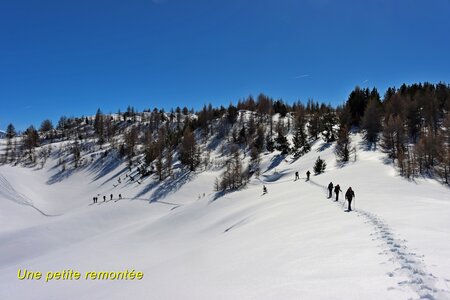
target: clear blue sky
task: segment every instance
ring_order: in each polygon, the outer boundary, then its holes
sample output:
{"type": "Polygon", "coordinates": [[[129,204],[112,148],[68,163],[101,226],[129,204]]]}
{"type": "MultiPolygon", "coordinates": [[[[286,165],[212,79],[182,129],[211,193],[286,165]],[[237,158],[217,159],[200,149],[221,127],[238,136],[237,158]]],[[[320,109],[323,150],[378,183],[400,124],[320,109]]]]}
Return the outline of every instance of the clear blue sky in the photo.
{"type": "Polygon", "coordinates": [[[398,86],[402,83],[450,81],[450,1],[382,0],[360,1],[304,0],[251,1],[245,0],[129,0],[80,0],[76,1],[46,0],[0,0],[0,129],[4,129],[10,121],[21,130],[32,124],[38,127],[43,119],[49,118],[56,122],[61,115],[74,116],[93,114],[99,106],[104,112],[113,112],[131,105],[139,109],[158,107],[168,108],[179,106],[199,108],[205,103],[226,105],[250,94],[255,96],[261,92],[289,102],[311,98],[328,103],[337,104],[343,103],[352,89],[357,85],[370,87],[375,86],[383,93],[388,86],[398,86]]]}

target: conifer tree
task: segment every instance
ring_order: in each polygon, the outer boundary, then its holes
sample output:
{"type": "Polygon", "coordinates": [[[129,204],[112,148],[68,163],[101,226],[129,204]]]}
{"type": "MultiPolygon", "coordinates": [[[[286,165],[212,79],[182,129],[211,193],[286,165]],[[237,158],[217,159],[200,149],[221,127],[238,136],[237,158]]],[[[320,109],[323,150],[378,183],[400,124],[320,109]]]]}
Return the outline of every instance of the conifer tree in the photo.
{"type": "Polygon", "coordinates": [[[11,122],[10,124],[8,124],[6,131],[6,137],[7,139],[11,139],[15,137],[16,136],[16,132],[15,128],[11,122]]]}
{"type": "Polygon", "coordinates": [[[320,128],[323,139],[328,143],[333,142],[336,140],[336,135],[337,137],[335,126],[338,124],[336,116],[333,112],[329,112],[324,114],[320,120],[320,128]]]}
{"type": "Polygon", "coordinates": [[[266,137],[266,147],[267,151],[272,152],[274,151],[274,142],[270,134],[269,133],[266,137]]]}
{"type": "Polygon", "coordinates": [[[282,131],[282,128],[279,128],[277,136],[275,141],[276,143],[276,149],[281,152],[282,155],[288,154],[290,150],[288,141],[287,140],[282,131]]]}
{"type": "Polygon", "coordinates": [[[316,175],[320,174],[324,172],[326,168],[326,164],[324,160],[319,157],[321,156],[319,156],[316,161],[314,165],[313,170],[315,174],[316,175]]]}
{"type": "Polygon", "coordinates": [[[94,129],[98,139],[98,142],[101,146],[104,142],[104,116],[101,111],[102,110],[98,109],[94,120],[94,129]]]}
{"type": "Polygon", "coordinates": [[[339,132],[338,138],[335,150],[335,154],[337,158],[337,160],[341,162],[345,162],[349,161],[350,155],[352,151],[350,143],[351,143],[348,130],[347,127],[342,127],[339,132]]]}
{"type": "Polygon", "coordinates": [[[310,151],[311,146],[310,145],[307,140],[307,136],[303,125],[301,124],[297,126],[297,128],[295,134],[293,138],[293,152],[294,158],[298,158],[299,157],[310,151]]]}
{"type": "Polygon", "coordinates": [[[371,98],[365,110],[364,115],[362,119],[362,127],[365,131],[364,132],[364,138],[367,142],[371,143],[375,143],[378,139],[378,134],[382,131],[381,116],[381,104],[377,98],[371,98]]]}
{"type": "Polygon", "coordinates": [[[187,127],[184,133],[182,141],[180,145],[180,160],[181,162],[189,167],[191,171],[195,171],[196,168],[199,162],[198,155],[197,146],[193,132],[187,127]]]}

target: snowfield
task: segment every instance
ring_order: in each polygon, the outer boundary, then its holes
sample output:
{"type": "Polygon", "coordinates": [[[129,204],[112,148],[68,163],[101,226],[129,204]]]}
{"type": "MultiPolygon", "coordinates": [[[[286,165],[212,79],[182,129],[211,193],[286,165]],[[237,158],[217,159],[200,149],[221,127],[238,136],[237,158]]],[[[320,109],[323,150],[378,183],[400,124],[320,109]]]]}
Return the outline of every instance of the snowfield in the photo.
{"type": "Polygon", "coordinates": [[[245,189],[217,197],[213,191],[214,180],[222,171],[213,169],[192,174],[178,174],[174,179],[164,183],[147,180],[139,184],[128,180],[127,164],[106,160],[73,172],[61,172],[52,156],[43,169],[0,165],[0,299],[421,299],[450,299],[450,189],[433,180],[422,179],[412,182],[399,177],[382,152],[364,150],[360,135],[351,135],[357,147],[357,159],[343,166],[336,162],[332,146],[317,141],[309,153],[295,161],[291,157],[281,158],[275,153],[262,155],[262,174],[257,178],[253,177],[245,189]],[[105,271],[109,272],[131,270],[144,272],[143,280],[46,280],[18,280],[18,269],[45,273],[70,269],[81,273],[105,271]],[[350,185],[355,191],[355,211],[345,212],[342,193],[339,202],[328,199],[326,187],[330,181],[341,186],[344,193],[350,185]],[[319,154],[327,163],[327,171],[306,181],[304,173],[311,169],[319,154]],[[300,171],[300,180],[294,181],[295,171],[300,171]],[[98,195],[99,199],[96,205],[91,198],[98,195]],[[263,183],[269,192],[262,195],[263,183]],[[117,199],[120,192],[124,199],[117,199]]]}

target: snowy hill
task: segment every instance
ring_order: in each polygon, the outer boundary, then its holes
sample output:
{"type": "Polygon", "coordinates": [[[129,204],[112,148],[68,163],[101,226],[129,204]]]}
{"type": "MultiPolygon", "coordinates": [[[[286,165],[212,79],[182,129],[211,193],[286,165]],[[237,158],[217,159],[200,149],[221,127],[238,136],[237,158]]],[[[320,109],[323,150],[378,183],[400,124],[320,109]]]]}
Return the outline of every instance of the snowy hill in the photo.
{"type": "MultiPolygon", "coordinates": [[[[363,151],[360,135],[352,135],[357,146],[357,160],[343,166],[335,161],[334,147],[317,140],[310,152],[296,160],[265,153],[261,159],[261,176],[252,178],[245,189],[218,197],[212,190],[215,178],[221,173],[221,169],[192,173],[180,173],[169,182],[141,184],[128,180],[132,174],[126,164],[113,159],[105,160],[74,173],[60,172],[56,157],[51,157],[43,169],[6,166],[0,166],[0,299],[207,299],[450,299],[450,203],[449,190],[433,180],[422,179],[410,182],[398,176],[391,165],[385,163],[384,155],[375,151],[363,151]],[[81,272],[133,270],[144,273],[143,280],[18,280],[18,269],[43,272],[71,269],[81,272]],[[344,212],[342,200],[335,202],[327,198],[326,186],[331,181],[345,191],[351,185],[356,192],[355,212],[344,212]],[[319,154],[327,163],[327,171],[306,181],[303,174],[310,169],[319,154]],[[300,180],[294,181],[295,171],[301,172],[300,180]],[[262,184],[267,186],[268,194],[262,194],[262,184]],[[92,197],[98,195],[98,203],[92,204],[92,197]],[[120,192],[124,199],[117,199],[120,192]]],[[[218,157],[220,151],[218,146],[213,155],[218,157]]]]}

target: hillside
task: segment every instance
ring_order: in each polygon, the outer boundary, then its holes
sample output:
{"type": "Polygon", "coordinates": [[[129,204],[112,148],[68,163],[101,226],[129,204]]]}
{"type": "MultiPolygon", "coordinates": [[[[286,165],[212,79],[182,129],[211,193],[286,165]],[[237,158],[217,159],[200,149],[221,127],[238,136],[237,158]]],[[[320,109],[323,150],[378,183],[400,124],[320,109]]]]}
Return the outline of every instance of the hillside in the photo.
{"type": "MultiPolygon", "coordinates": [[[[357,158],[344,165],[336,162],[333,145],[317,140],[310,152],[294,161],[291,156],[281,157],[277,151],[261,154],[261,176],[252,176],[246,188],[221,195],[213,191],[214,179],[223,172],[221,168],[176,173],[171,180],[159,181],[145,179],[140,183],[129,180],[135,170],[129,170],[126,162],[109,156],[103,160],[101,150],[89,165],[74,171],[61,171],[56,153],[52,153],[44,167],[26,168],[8,165],[0,165],[0,299],[122,299],[131,297],[139,299],[449,299],[450,295],[450,218],[449,190],[434,180],[422,178],[412,182],[400,177],[381,152],[365,150],[360,134],[352,134],[353,143],[357,146],[357,158]],[[17,280],[18,268],[44,272],[74,269],[80,272],[133,270],[145,272],[141,281],[87,280],[69,281],[17,280]],[[342,202],[334,202],[326,196],[326,185],[331,181],[345,191],[351,184],[356,194],[355,211],[345,213],[342,202]],[[327,171],[306,181],[303,173],[310,169],[319,155],[327,162],[327,171]],[[294,181],[295,171],[300,171],[300,180],[294,181]],[[269,193],[262,195],[262,184],[267,187],[269,193]],[[96,205],[91,201],[97,194],[100,198],[96,205]]],[[[221,151],[218,145],[211,153],[212,159],[220,159],[221,151]]]]}

